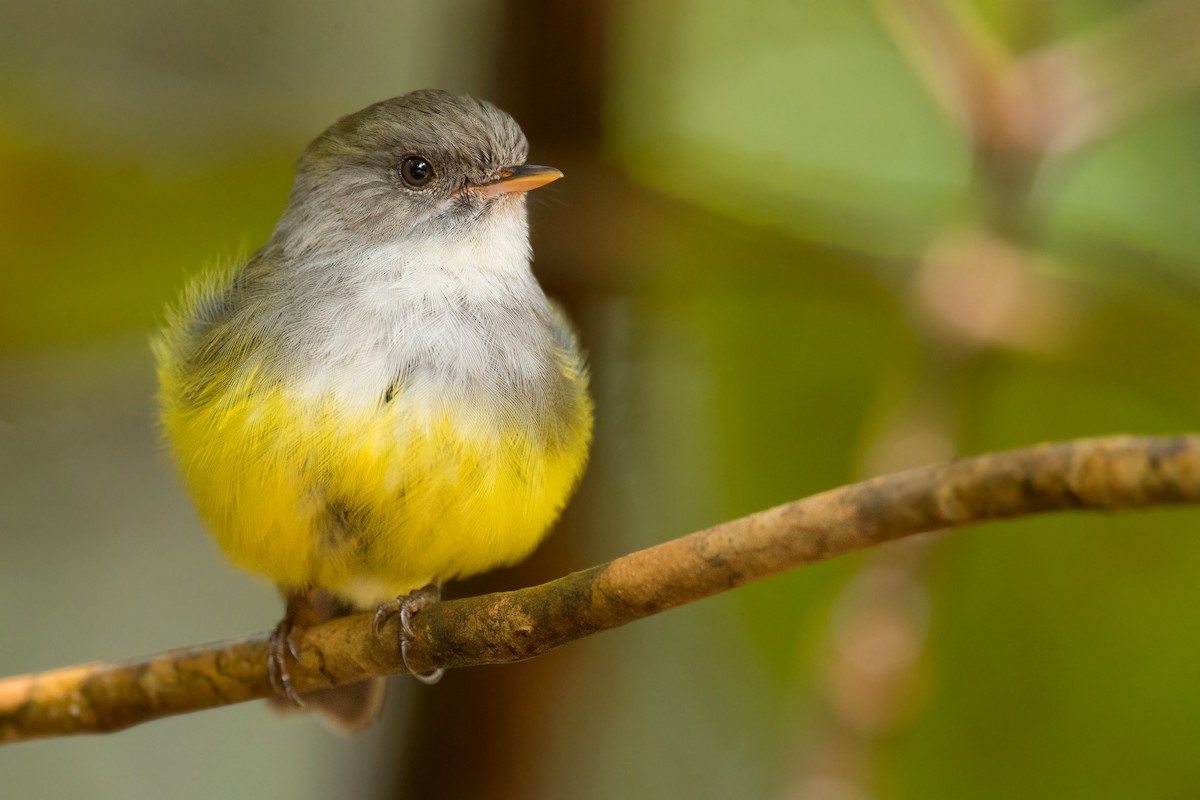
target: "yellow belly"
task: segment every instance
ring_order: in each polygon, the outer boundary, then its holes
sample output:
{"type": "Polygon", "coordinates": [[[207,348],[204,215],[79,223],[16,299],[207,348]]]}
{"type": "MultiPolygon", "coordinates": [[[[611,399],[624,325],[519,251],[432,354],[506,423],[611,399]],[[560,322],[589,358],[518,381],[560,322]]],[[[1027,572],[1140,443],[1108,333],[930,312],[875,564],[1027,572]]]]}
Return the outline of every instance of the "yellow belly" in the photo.
{"type": "Polygon", "coordinates": [[[567,434],[548,443],[542,432],[497,424],[485,409],[461,408],[432,414],[395,401],[350,413],[329,401],[300,400],[281,389],[224,393],[221,397],[183,399],[164,383],[164,425],[199,511],[226,555],[237,565],[290,586],[318,585],[365,606],[434,582],[472,574],[522,559],[536,546],[558,515],[582,470],[590,437],[591,409],[580,375],[579,403],[567,434]]]}

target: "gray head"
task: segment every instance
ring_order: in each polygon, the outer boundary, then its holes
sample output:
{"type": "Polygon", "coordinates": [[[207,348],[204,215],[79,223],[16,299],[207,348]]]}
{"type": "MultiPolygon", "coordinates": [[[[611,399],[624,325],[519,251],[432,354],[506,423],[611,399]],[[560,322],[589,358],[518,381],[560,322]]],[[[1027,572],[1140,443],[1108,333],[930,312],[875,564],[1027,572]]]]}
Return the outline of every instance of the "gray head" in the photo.
{"type": "Polygon", "coordinates": [[[493,216],[518,217],[523,221],[523,192],[561,177],[559,170],[525,164],[528,146],[523,132],[508,114],[484,101],[439,90],[422,90],[380,102],[340,119],[309,144],[297,164],[295,187],[275,236],[303,249],[348,238],[375,243],[462,234],[497,221],[493,216]]]}

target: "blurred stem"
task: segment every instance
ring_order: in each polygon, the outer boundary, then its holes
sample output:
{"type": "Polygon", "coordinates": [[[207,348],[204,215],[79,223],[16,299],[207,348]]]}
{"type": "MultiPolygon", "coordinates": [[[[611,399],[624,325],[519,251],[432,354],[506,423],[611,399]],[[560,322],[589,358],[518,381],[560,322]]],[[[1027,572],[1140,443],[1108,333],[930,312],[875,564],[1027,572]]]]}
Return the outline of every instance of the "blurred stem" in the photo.
{"type": "Polygon", "coordinates": [[[969,133],[996,129],[995,109],[990,100],[1003,70],[1010,61],[1010,57],[990,29],[963,4],[950,5],[944,0],[874,0],[876,11],[891,33],[895,42],[947,114],[969,133]]]}
{"type": "MultiPolygon", "coordinates": [[[[785,571],[919,533],[1056,510],[1114,510],[1200,502],[1200,440],[1200,436],[1112,437],[1072,441],[968,458],[894,474],[836,489],[697,532],[532,588],[436,603],[415,616],[407,659],[421,670],[514,662],[540,655],[569,642],[785,571]]],[[[267,668],[268,633],[244,639],[178,650],[116,664],[97,663],[0,680],[0,743],[48,736],[113,731],[158,718],[272,695],[267,668]]],[[[376,637],[370,613],[337,618],[297,636],[298,659],[290,671],[294,687],[301,693],[406,671],[399,645],[400,621],[394,617],[376,637]]]]}
{"type": "MultiPolygon", "coordinates": [[[[1023,54],[1012,54],[965,4],[939,0],[875,0],[876,9],[899,47],[946,112],[974,142],[980,220],[985,228],[1026,245],[1038,237],[1028,200],[1040,166],[1048,158],[1079,151],[1159,103],[1200,83],[1200,4],[1192,0],[1168,0],[1139,4],[1132,11],[1085,35],[1057,41],[1023,54]]],[[[1011,13],[1018,19],[1028,18],[1039,31],[1045,30],[1046,14],[1023,13],[1024,4],[1011,13]]]]}
{"type": "MultiPolygon", "coordinates": [[[[453,691],[413,692],[412,702],[402,709],[409,734],[397,734],[394,750],[403,747],[403,757],[379,759],[379,797],[451,797],[524,798],[535,792],[532,771],[510,768],[547,747],[550,736],[548,717],[535,713],[544,698],[564,695],[570,672],[539,663],[534,669],[478,671],[456,684],[453,691]],[[469,721],[472,736],[461,736],[463,721],[469,721]]],[[[585,176],[599,163],[613,4],[607,0],[581,0],[571,3],[545,3],[532,0],[505,0],[500,6],[490,98],[518,119],[531,144],[533,159],[562,168],[577,186],[587,187],[585,176]]],[[[596,252],[586,237],[563,236],[553,214],[564,210],[539,204],[534,211],[533,240],[539,278],[547,291],[564,304],[573,320],[587,319],[582,309],[596,294],[580,277],[593,272],[579,264],[596,252]]],[[[454,589],[474,593],[493,591],[501,585],[522,585],[564,572],[570,564],[586,563],[578,551],[596,536],[582,529],[589,521],[577,511],[586,498],[581,496],[533,558],[508,573],[484,575],[454,589]]],[[[577,205],[564,209],[598,231],[610,231],[611,210],[584,217],[577,205]]],[[[584,330],[585,341],[599,340],[584,330]]]]}

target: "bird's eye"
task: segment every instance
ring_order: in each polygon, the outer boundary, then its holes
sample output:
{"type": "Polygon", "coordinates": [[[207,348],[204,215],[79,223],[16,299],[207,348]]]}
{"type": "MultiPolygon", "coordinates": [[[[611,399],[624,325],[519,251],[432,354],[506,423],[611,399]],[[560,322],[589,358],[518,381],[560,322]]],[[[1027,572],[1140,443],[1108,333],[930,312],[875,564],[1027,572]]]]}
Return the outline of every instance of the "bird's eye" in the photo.
{"type": "Polygon", "coordinates": [[[414,189],[420,189],[428,185],[434,176],[434,169],[429,160],[422,156],[416,155],[409,155],[404,158],[400,168],[400,175],[405,184],[414,189]]]}

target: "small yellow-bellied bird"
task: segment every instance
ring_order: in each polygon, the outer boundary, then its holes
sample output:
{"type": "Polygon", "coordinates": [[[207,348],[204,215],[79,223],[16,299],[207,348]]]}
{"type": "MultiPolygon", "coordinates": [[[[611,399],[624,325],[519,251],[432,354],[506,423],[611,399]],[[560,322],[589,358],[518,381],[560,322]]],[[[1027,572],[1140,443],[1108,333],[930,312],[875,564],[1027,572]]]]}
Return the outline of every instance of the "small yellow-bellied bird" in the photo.
{"type": "MultiPolygon", "coordinates": [[[[526,164],[527,140],[513,118],[487,102],[428,89],[387,100],[337,121],[309,145],[299,160],[288,205],[266,245],[234,272],[202,277],[190,287],[155,344],[164,430],[202,518],[232,563],[273,580],[286,596],[288,609],[272,640],[270,666],[279,693],[294,701],[286,665],[295,629],[340,613],[379,606],[379,619],[399,610],[403,621],[435,597],[441,582],[521,560],[535,547],[558,516],[585,464],[593,424],[585,367],[570,326],[532,275],[524,192],[562,177],[557,169],[526,164]]],[[[373,721],[383,699],[380,680],[303,697],[349,729],[373,721]]]]}

